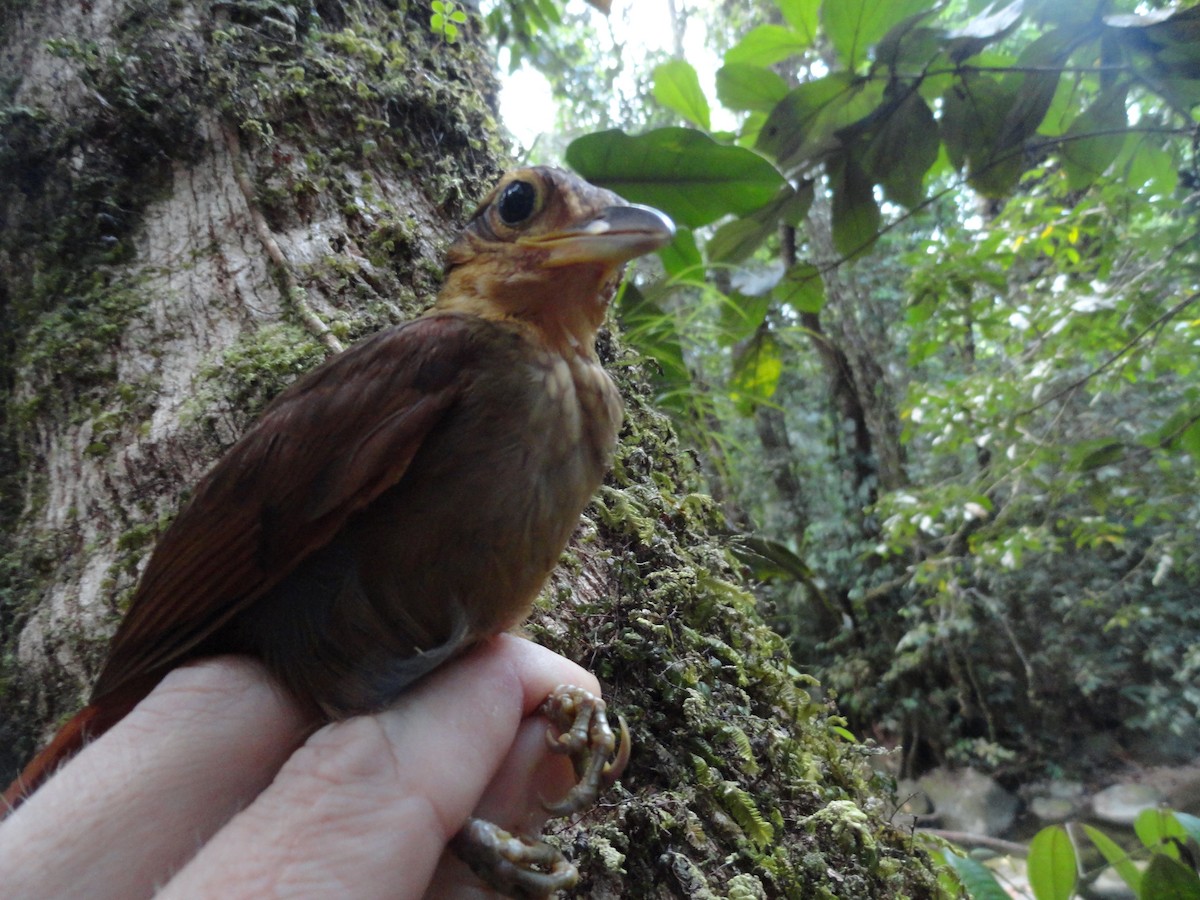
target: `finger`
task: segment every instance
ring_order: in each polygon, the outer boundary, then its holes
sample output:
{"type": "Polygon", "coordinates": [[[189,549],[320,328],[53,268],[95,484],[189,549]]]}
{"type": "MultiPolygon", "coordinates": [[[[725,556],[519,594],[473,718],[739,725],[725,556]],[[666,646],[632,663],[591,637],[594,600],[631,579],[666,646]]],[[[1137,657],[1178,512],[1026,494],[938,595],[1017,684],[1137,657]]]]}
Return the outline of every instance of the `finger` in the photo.
{"type": "Polygon", "coordinates": [[[439,671],[402,697],[393,710],[332,725],[319,731],[286,764],[270,788],[216,836],[168,886],[163,896],[287,894],[291,896],[420,897],[446,844],[469,815],[510,750],[521,723],[556,685],[565,681],[595,689],[595,679],[562,657],[521,639],[503,635],[439,671]]]}
{"type": "MultiPolygon", "coordinates": [[[[497,824],[511,832],[529,835],[539,835],[548,817],[543,801],[564,797],[577,781],[568,758],[548,750],[546,743],[547,722],[542,716],[534,715],[524,720],[508,755],[488,786],[473,815],[497,824]]],[[[481,882],[457,856],[448,851],[443,855],[426,896],[430,900],[485,898],[498,896],[481,882]]]]}
{"type": "Polygon", "coordinates": [[[265,787],[302,738],[307,727],[298,708],[274,686],[260,666],[245,659],[212,660],[175,670],[123,720],[86,748],[21,807],[0,829],[0,878],[6,897],[78,896],[85,884],[89,898],[147,896],[194,853],[207,838],[265,787]]]}

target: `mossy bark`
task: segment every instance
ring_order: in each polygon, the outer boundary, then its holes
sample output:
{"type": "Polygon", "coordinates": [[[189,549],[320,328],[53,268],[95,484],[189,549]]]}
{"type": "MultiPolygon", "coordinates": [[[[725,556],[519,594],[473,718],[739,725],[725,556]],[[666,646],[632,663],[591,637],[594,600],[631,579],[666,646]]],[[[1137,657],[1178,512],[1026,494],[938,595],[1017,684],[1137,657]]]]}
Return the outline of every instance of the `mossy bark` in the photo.
{"type": "MultiPolygon", "coordinates": [[[[470,27],[454,45],[431,33],[425,3],[328,0],[296,5],[272,0],[74,0],[0,7],[5,73],[0,96],[0,211],[0,768],[10,772],[83,698],[150,547],[197,477],[282,386],[343,343],[419,312],[435,294],[443,248],[503,164],[490,62],[470,27]]],[[[637,364],[606,334],[602,354],[622,382],[629,412],[615,471],[595,501],[529,627],[533,636],[596,671],[635,734],[635,757],[621,785],[595,813],[557,833],[584,870],[581,897],[939,897],[936,875],[906,833],[891,827],[856,748],[837,734],[837,720],[789,666],[784,643],[766,627],[726,548],[721,524],[667,422],[648,404],[637,364]]]]}

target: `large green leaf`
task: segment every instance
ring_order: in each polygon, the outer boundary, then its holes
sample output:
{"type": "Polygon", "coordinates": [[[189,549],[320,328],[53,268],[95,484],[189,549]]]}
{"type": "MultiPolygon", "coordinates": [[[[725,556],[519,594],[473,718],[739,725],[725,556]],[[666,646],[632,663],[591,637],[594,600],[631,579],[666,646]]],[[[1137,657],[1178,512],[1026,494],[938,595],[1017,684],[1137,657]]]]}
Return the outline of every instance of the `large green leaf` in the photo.
{"type": "Polygon", "coordinates": [[[797,32],[807,37],[810,42],[815,38],[818,25],[821,0],[775,0],[776,5],[780,10],[786,22],[797,32]]]}
{"type": "Polygon", "coordinates": [[[573,141],[566,150],[567,163],[591,182],[613,190],[632,202],[645,203],[662,210],[687,227],[704,226],[727,214],[746,215],[772,200],[785,182],[777,170],[761,156],[744,148],[720,145],[701,132],[684,128],[663,128],[636,137],[614,130],[590,134],[573,141]]]}
{"type": "Polygon", "coordinates": [[[894,107],[868,141],[863,157],[863,166],[869,176],[881,184],[890,199],[910,209],[918,205],[923,198],[923,176],[936,163],[940,143],[935,120],[929,107],[917,91],[913,90],[894,107]]]}
{"type": "Polygon", "coordinates": [[[1094,103],[1074,120],[1063,136],[1062,154],[1069,190],[1080,190],[1089,186],[1112,164],[1123,146],[1128,126],[1125,104],[1128,84],[1122,82],[1104,91],[1094,103]]]}
{"type": "Polygon", "coordinates": [[[824,305],[826,298],[824,282],[819,269],[810,263],[797,263],[790,268],[772,292],[774,297],[781,303],[790,307],[801,313],[818,313],[824,305]]]}
{"type": "Polygon", "coordinates": [[[653,94],[658,101],[684,118],[706,130],[711,128],[709,104],[700,85],[697,73],[690,63],[681,59],[675,59],[657,66],[653,73],[653,94]]]}
{"type": "Polygon", "coordinates": [[[756,146],[762,152],[778,160],[786,171],[822,157],[841,146],[841,132],[867,119],[882,104],[885,85],[882,79],[856,79],[846,72],[837,72],[801,85],[790,92],[772,111],[759,136],[756,146]]]}
{"type": "Polygon", "coordinates": [[[1027,867],[1029,881],[1037,900],[1069,900],[1073,895],[1077,877],[1076,856],[1069,837],[1061,826],[1050,826],[1039,831],[1030,843],[1027,867]]]}
{"type": "Polygon", "coordinates": [[[762,25],[751,30],[733,47],[726,52],[724,58],[724,64],[746,63],[765,67],[802,52],[811,44],[811,37],[783,26],[775,25],[762,25]]]}
{"type": "Polygon", "coordinates": [[[692,230],[686,227],[678,226],[673,242],[659,251],[659,255],[665,269],[672,278],[693,279],[700,280],[703,274],[703,261],[692,230]]]}
{"type": "Polygon", "coordinates": [[[848,70],[854,71],[866,58],[867,50],[885,36],[891,28],[907,18],[923,11],[932,5],[928,0],[827,0],[822,4],[821,15],[825,30],[837,54],[848,70]]]}
{"type": "Polygon", "coordinates": [[[717,95],[722,104],[730,109],[770,112],[780,100],[787,95],[789,89],[783,78],[769,69],[746,63],[736,63],[723,66],[716,72],[716,85],[717,95]]]}
{"type": "Polygon", "coordinates": [[[1149,865],[1142,876],[1140,900],[1200,900],[1200,879],[1196,872],[1181,863],[1162,854],[1155,853],[1152,857],[1149,865]]]}
{"type": "Polygon", "coordinates": [[[777,231],[781,222],[795,227],[806,216],[814,198],[813,182],[808,181],[797,191],[786,185],[770,203],[753,212],[749,217],[736,219],[721,226],[709,241],[705,250],[711,262],[739,262],[749,257],[762,243],[766,238],[777,231]]]}
{"type": "Polygon", "coordinates": [[[1010,88],[991,77],[966,77],[942,98],[941,135],[952,163],[957,168],[967,167],[969,181],[975,189],[988,196],[1003,196],[1010,192],[1019,179],[1023,166],[1020,151],[1000,144],[1006,121],[1015,101],[1010,88]]]}
{"type": "Polygon", "coordinates": [[[835,247],[839,253],[848,258],[858,255],[872,243],[877,235],[881,217],[879,207],[875,200],[873,183],[856,161],[844,155],[829,164],[829,178],[832,190],[832,228],[835,247]]]}

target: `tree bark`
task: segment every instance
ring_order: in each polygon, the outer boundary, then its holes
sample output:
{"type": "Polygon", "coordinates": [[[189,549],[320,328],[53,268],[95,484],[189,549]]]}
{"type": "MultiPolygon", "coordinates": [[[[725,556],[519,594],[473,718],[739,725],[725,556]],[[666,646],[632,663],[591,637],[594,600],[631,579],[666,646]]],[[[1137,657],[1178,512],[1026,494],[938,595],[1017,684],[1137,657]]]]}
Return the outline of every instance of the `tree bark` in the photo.
{"type": "MultiPolygon", "coordinates": [[[[425,3],[320,0],[312,5],[258,0],[89,0],[6,5],[0,25],[3,58],[15,84],[4,103],[0,154],[0,398],[0,766],[10,772],[83,698],[149,549],[196,479],[279,389],[342,344],[421,311],[436,293],[443,248],[502,167],[491,62],[471,25],[454,45],[431,33],[425,3]]],[[[611,335],[600,349],[621,375],[629,412],[614,473],[593,504],[528,629],[537,639],[596,671],[633,731],[636,753],[627,775],[600,810],[556,833],[584,872],[580,897],[832,896],[845,897],[940,896],[927,858],[891,825],[858,753],[789,669],[782,640],[765,627],[720,538],[718,518],[663,417],[649,406],[640,374],[611,335]]]]}

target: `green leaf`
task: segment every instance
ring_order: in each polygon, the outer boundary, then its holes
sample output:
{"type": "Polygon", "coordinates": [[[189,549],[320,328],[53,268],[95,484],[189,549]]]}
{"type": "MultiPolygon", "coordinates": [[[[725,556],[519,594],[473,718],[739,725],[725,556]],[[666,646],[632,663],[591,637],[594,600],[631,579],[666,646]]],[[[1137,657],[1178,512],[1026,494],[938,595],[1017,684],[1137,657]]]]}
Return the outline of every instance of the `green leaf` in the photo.
{"type": "Polygon", "coordinates": [[[1128,853],[1100,830],[1085,824],[1082,827],[1107,861],[1127,885],[1136,893],[1140,887],[1141,873],[1130,858],[1128,853]]]}
{"type": "Polygon", "coordinates": [[[658,101],[684,118],[706,130],[710,129],[710,108],[702,89],[696,71],[689,62],[677,59],[658,66],[653,70],[653,94],[658,101]]]}
{"type": "Polygon", "coordinates": [[[1150,142],[1144,137],[1138,141],[1130,157],[1127,170],[1127,180],[1128,186],[1135,189],[1144,187],[1151,193],[1169,197],[1175,190],[1178,180],[1178,169],[1171,154],[1150,142]]]}
{"type": "Polygon", "coordinates": [[[623,336],[637,352],[653,360],[658,365],[658,374],[651,379],[665,398],[676,398],[674,405],[677,410],[684,404],[677,402],[686,395],[691,383],[691,376],[684,359],[682,347],[674,316],[649,299],[631,283],[625,282],[615,304],[616,315],[622,326],[623,336]]]}
{"type": "Polygon", "coordinates": [[[910,209],[916,207],[923,199],[923,176],[936,163],[940,143],[933,114],[921,95],[913,90],[893,109],[869,141],[863,156],[863,166],[870,177],[880,183],[890,199],[910,209]]]}
{"type": "Polygon", "coordinates": [[[946,863],[955,871],[972,900],[1009,900],[1008,894],[1000,885],[990,870],[980,862],[970,857],[960,856],[947,850],[942,852],[946,863]]]}
{"type": "Polygon", "coordinates": [[[1187,833],[1177,820],[1168,811],[1158,808],[1149,808],[1142,811],[1134,821],[1134,831],[1145,847],[1160,853],[1164,853],[1174,859],[1179,858],[1178,850],[1170,838],[1176,838],[1186,841],[1187,833]]]}
{"type": "Polygon", "coordinates": [[[818,28],[820,0],[775,0],[776,5],[780,10],[785,20],[794,30],[807,37],[810,42],[814,39],[818,28]]]}
{"type": "Polygon", "coordinates": [[[1125,447],[1123,443],[1110,439],[1097,439],[1080,443],[1070,448],[1067,457],[1068,466],[1072,469],[1081,472],[1089,472],[1117,462],[1125,457],[1125,447]]]}
{"type": "Polygon", "coordinates": [[[802,313],[818,313],[824,305],[826,299],[824,281],[818,268],[810,263],[797,263],[790,268],[772,292],[778,301],[802,313]]]}
{"type": "Polygon", "coordinates": [[[968,23],[962,27],[948,31],[946,35],[950,40],[949,52],[952,59],[957,62],[961,62],[977,54],[988,44],[1005,36],[1015,27],[1023,12],[1024,0],[1014,0],[1006,5],[1002,5],[1003,0],[998,0],[978,15],[971,17],[968,23]]]}
{"type": "Polygon", "coordinates": [[[746,347],[734,360],[734,370],[730,385],[730,395],[738,409],[745,415],[750,414],[758,403],[769,400],[774,394],[783,370],[783,365],[779,344],[769,332],[759,331],[746,347]]]}
{"type": "Polygon", "coordinates": [[[837,159],[830,162],[827,168],[832,191],[832,227],[835,249],[846,258],[852,258],[865,250],[875,240],[882,216],[875,200],[873,184],[861,167],[853,158],[843,155],[837,159]]]}
{"type": "Polygon", "coordinates": [[[799,191],[795,191],[787,184],[770,203],[755,211],[747,218],[734,220],[721,226],[709,241],[706,250],[709,260],[715,262],[740,262],[746,259],[761,245],[763,241],[777,230],[782,221],[796,227],[806,214],[814,199],[813,182],[806,182],[799,191]]]}
{"type": "Polygon", "coordinates": [[[772,109],[755,145],[760,151],[778,160],[786,171],[811,160],[820,158],[842,146],[841,132],[865,120],[874,113],[882,102],[885,85],[882,79],[856,79],[847,72],[837,72],[801,85],[793,90],[772,109]]]}
{"type": "Polygon", "coordinates": [[[750,296],[734,291],[726,296],[720,309],[721,345],[731,346],[752,336],[764,321],[771,305],[769,292],[755,296],[750,296]]]}
{"type": "Polygon", "coordinates": [[[1142,877],[1140,899],[1145,900],[1200,900],[1200,879],[1194,871],[1175,860],[1160,853],[1154,853],[1142,877]]]}
{"type": "Polygon", "coordinates": [[[644,203],[662,210],[681,224],[692,228],[706,225],[727,214],[746,215],[769,202],[786,182],[768,160],[745,148],[720,145],[701,132],[683,128],[662,128],[634,137],[617,130],[589,134],[572,142],[566,150],[566,161],[587,180],[610,189],[633,202],[644,203]]]}
{"type": "Polygon", "coordinates": [[[1002,196],[1010,192],[1019,179],[1022,169],[1021,153],[1000,144],[1008,114],[1015,102],[1010,89],[993,78],[973,77],[965,78],[944,96],[941,123],[941,134],[952,164],[958,169],[967,168],[969,184],[986,196],[1002,196]]]}
{"type": "Polygon", "coordinates": [[[735,538],[731,544],[731,550],[739,560],[749,566],[754,576],[761,580],[790,580],[800,582],[809,582],[814,576],[806,562],[788,547],[779,541],[755,535],[742,535],[735,538]]]}
{"type": "Polygon", "coordinates": [[[821,6],[821,18],[828,36],[836,52],[848,70],[853,71],[866,59],[867,49],[886,35],[891,28],[910,16],[921,12],[929,5],[927,0],[828,0],[821,6]]]}
{"type": "Polygon", "coordinates": [[[673,278],[679,278],[697,280],[701,279],[703,274],[703,261],[691,229],[684,227],[678,227],[673,242],[660,250],[659,255],[665,270],[673,278]]]}
{"type": "Polygon", "coordinates": [[[716,263],[737,263],[746,260],[777,227],[772,223],[764,223],[751,218],[739,218],[721,225],[706,244],[706,251],[709,261],[716,263]]]}
{"type": "Polygon", "coordinates": [[[1081,190],[1091,185],[1110,165],[1118,155],[1126,137],[1128,125],[1125,104],[1128,84],[1122,83],[1105,90],[1094,103],[1074,120],[1063,136],[1062,151],[1064,169],[1067,176],[1068,188],[1073,191],[1081,190]]]}
{"type": "Polygon", "coordinates": [[[777,25],[762,25],[751,30],[734,46],[725,53],[723,61],[726,65],[738,63],[746,63],[763,67],[771,65],[803,51],[811,44],[811,36],[777,25]]]}
{"type": "Polygon", "coordinates": [[[716,72],[716,89],[718,98],[725,107],[735,110],[756,110],[768,113],[788,92],[788,87],[783,78],[771,70],[747,63],[735,63],[723,66],[716,72]]]}
{"type": "Polygon", "coordinates": [[[1200,844],[1200,817],[1186,813],[1177,811],[1172,811],[1171,815],[1179,826],[1185,833],[1191,841],[1200,844]]]}
{"type": "Polygon", "coordinates": [[[1076,858],[1073,846],[1064,828],[1056,825],[1044,828],[1035,835],[1030,844],[1027,865],[1029,881],[1037,900],[1069,900],[1073,894],[1077,877],[1076,858]]]}

